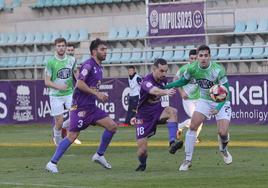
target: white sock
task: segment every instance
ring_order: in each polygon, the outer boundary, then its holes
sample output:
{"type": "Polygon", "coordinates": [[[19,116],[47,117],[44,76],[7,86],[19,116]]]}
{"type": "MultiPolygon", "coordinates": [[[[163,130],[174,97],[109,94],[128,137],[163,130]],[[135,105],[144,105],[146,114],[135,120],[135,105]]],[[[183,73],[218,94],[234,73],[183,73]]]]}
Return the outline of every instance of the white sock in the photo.
{"type": "Polygon", "coordinates": [[[69,118],[63,122],[62,128],[66,128],[65,129],[69,127],[70,125],[70,118],[69,118]]]}
{"type": "Polygon", "coordinates": [[[60,136],[61,138],[61,129],[59,130],[58,131],[54,125],[53,129],[54,137],[56,137],[60,136]]]}
{"type": "Polygon", "coordinates": [[[178,129],[184,129],[185,127],[189,128],[190,127],[191,119],[188,119],[184,121],[183,122],[178,124],[178,129]]]}
{"type": "Polygon", "coordinates": [[[195,131],[188,129],[186,135],[185,144],[185,148],[186,160],[192,161],[190,160],[192,160],[192,156],[194,151],[194,149],[196,138],[196,131],[195,131]]]}
{"type": "MultiPolygon", "coordinates": [[[[223,148],[224,146],[222,145],[227,142],[228,144],[230,137],[229,133],[228,132],[227,139],[226,140],[222,140],[222,139],[218,133],[218,137],[219,149],[221,151],[225,150],[223,148]]],[[[227,147],[228,146],[225,147],[226,149],[227,147]]]]}
{"type": "Polygon", "coordinates": [[[202,123],[197,130],[196,135],[196,137],[198,137],[202,129],[203,123],[202,123]]]}

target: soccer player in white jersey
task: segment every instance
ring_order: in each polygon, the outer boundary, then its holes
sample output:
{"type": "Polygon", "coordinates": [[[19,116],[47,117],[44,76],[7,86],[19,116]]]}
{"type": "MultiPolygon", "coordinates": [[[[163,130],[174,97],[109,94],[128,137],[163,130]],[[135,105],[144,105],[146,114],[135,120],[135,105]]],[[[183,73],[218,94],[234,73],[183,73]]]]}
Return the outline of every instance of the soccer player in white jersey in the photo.
{"type": "Polygon", "coordinates": [[[210,118],[211,115],[215,115],[216,120],[217,124],[218,132],[219,149],[222,155],[225,164],[232,164],[232,157],[227,149],[227,145],[229,141],[229,128],[231,116],[231,110],[229,98],[229,87],[228,80],[226,76],[225,71],[223,67],[217,63],[210,60],[210,48],[205,45],[201,45],[197,50],[197,61],[189,65],[182,78],[178,80],[167,85],[166,88],[181,87],[189,83],[191,79],[195,79],[199,86],[200,90],[200,97],[191,120],[191,124],[186,134],[185,143],[185,160],[181,164],[179,170],[182,171],[187,171],[192,165],[192,159],[196,138],[196,132],[201,123],[207,118],[210,118]],[[216,84],[220,84],[225,86],[228,90],[228,95],[225,101],[219,103],[212,100],[209,93],[210,88],[216,84]]]}
{"type": "MultiPolygon", "coordinates": [[[[187,127],[188,128],[190,127],[191,119],[191,118],[193,114],[198,100],[200,96],[200,93],[199,88],[195,80],[191,80],[190,83],[180,88],[178,88],[178,90],[182,98],[182,102],[185,113],[187,114],[189,118],[182,122],[178,124],[177,138],[178,137],[179,138],[182,133],[183,129],[187,127]]],[[[196,49],[192,49],[189,53],[189,63],[186,64],[179,68],[173,81],[177,80],[182,77],[188,66],[195,61],[196,61],[197,55],[196,49]]],[[[197,130],[197,134],[196,143],[200,142],[199,136],[200,132],[202,129],[203,124],[201,124],[197,130]]]]}
{"type": "Polygon", "coordinates": [[[70,122],[68,118],[64,123],[64,119],[63,115],[66,109],[69,110],[71,106],[73,90],[73,75],[76,71],[76,67],[75,58],[70,56],[66,55],[66,47],[67,43],[64,38],[57,38],[55,41],[55,56],[48,60],[46,66],[45,85],[50,88],[49,96],[51,108],[51,114],[54,118],[54,122],[55,124],[53,128],[53,140],[56,146],[59,144],[62,139],[62,133],[61,131],[62,127],[68,127],[70,122]]]}

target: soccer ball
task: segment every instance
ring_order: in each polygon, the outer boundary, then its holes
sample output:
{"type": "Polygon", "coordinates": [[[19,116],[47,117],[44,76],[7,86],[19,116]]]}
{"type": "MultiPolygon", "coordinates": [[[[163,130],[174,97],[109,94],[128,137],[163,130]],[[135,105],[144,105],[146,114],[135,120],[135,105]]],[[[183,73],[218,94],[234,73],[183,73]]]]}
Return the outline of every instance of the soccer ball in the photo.
{"type": "Polygon", "coordinates": [[[228,94],[228,91],[226,87],[222,85],[217,84],[217,85],[212,86],[210,89],[210,97],[211,97],[213,101],[217,102],[221,102],[225,100],[228,94]]]}

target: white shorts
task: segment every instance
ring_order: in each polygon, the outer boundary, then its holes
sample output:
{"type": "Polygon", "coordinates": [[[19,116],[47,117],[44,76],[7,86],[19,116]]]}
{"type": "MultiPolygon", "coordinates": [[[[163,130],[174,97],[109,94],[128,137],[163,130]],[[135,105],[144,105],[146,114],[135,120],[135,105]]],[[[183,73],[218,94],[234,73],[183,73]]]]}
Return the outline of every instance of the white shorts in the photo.
{"type": "Polygon", "coordinates": [[[192,99],[188,99],[184,100],[184,98],[182,101],[184,110],[186,114],[190,117],[192,117],[193,113],[195,110],[198,100],[192,99]]]}
{"type": "MultiPolygon", "coordinates": [[[[218,103],[208,100],[203,99],[199,99],[195,109],[195,111],[199,112],[206,116],[208,119],[211,118],[211,110],[215,109],[218,104],[218,103]]],[[[230,121],[231,117],[231,112],[232,112],[230,104],[230,101],[227,101],[218,113],[218,114],[215,115],[216,120],[225,119],[230,121]]]]}
{"type": "Polygon", "coordinates": [[[64,114],[65,111],[70,109],[71,108],[72,100],[72,95],[67,95],[69,96],[49,96],[51,108],[51,113],[50,111],[51,116],[56,116],[62,114],[64,114]]]}

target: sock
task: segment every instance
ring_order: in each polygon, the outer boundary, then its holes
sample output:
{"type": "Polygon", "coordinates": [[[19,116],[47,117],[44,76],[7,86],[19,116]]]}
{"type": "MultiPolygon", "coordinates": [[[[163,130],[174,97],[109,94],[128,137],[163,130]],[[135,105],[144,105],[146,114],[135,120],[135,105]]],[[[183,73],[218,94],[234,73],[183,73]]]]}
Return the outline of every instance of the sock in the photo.
{"type": "Polygon", "coordinates": [[[54,136],[61,136],[61,129],[59,130],[56,129],[56,126],[53,127],[53,132],[54,136]]]}
{"type": "Polygon", "coordinates": [[[172,143],[176,140],[177,125],[177,123],[175,122],[168,122],[167,127],[168,127],[169,135],[169,142],[172,143]]]}
{"type": "Polygon", "coordinates": [[[185,144],[185,148],[186,160],[192,161],[190,160],[192,160],[192,156],[194,151],[194,147],[196,139],[196,131],[188,129],[186,135],[185,144]]]}
{"type": "Polygon", "coordinates": [[[55,152],[52,158],[51,157],[51,162],[55,164],[57,164],[57,163],[62,156],[69,147],[71,145],[71,141],[67,138],[64,138],[60,143],[55,152]]]}
{"type": "Polygon", "coordinates": [[[196,137],[198,137],[202,129],[203,123],[202,123],[197,130],[196,135],[196,137]]]}
{"type": "Polygon", "coordinates": [[[178,124],[178,129],[184,129],[185,127],[189,128],[190,127],[191,119],[188,119],[184,121],[183,122],[178,124]]]}
{"type": "Polygon", "coordinates": [[[142,156],[138,156],[138,158],[140,162],[141,165],[146,166],[147,156],[148,155],[140,155],[142,156]]]}
{"type": "Polygon", "coordinates": [[[100,145],[97,151],[97,152],[100,156],[104,154],[107,148],[111,141],[114,134],[114,132],[109,131],[106,129],[105,129],[102,136],[100,145]]]}
{"type": "Polygon", "coordinates": [[[69,118],[63,122],[62,128],[68,128],[70,125],[70,118],[69,118]]]}
{"type": "Polygon", "coordinates": [[[226,148],[228,144],[229,140],[229,133],[226,135],[222,136],[218,134],[219,148],[220,151],[224,151],[226,148]]]}

